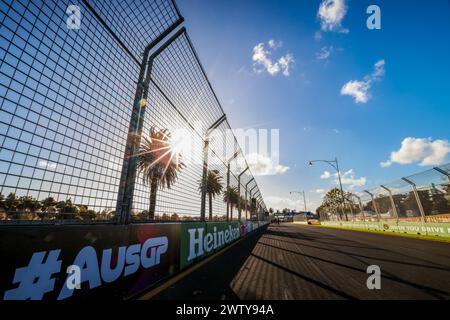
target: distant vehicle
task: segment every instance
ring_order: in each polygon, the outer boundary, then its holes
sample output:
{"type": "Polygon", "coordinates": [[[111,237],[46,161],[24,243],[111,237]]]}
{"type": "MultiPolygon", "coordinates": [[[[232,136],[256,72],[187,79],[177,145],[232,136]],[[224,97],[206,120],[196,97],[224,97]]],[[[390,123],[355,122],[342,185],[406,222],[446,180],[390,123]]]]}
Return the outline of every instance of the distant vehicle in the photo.
{"type": "Polygon", "coordinates": [[[308,226],[309,225],[321,225],[321,224],[320,220],[312,218],[311,219],[307,219],[308,226]]]}

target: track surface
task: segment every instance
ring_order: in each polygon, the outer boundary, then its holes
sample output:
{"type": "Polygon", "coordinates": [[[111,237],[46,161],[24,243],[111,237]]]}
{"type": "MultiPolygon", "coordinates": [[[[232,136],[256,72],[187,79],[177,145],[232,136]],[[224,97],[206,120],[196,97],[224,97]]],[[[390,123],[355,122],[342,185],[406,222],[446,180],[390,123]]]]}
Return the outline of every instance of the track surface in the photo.
{"type": "Polygon", "coordinates": [[[190,274],[171,287],[155,296],[154,299],[177,299],[198,300],[219,299],[223,300],[298,299],[450,299],[450,243],[439,242],[368,233],[300,225],[284,224],[277,226],[271,226],[263,234],[254,235],[238,244],[190,274]],[[378,265],[382,270],[381,290],[368,290],[366,284],[368,276],[366,272],[369,265],[378,265]]]}

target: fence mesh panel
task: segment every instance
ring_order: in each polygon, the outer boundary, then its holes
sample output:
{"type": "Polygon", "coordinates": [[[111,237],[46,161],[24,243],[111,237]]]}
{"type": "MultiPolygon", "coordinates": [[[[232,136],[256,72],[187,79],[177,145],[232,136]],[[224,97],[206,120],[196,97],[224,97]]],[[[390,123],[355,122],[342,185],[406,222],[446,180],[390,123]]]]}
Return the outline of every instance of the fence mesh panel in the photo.
{"type": "MultiPolygon", "coordinates": [[[[141,69],[143,53],[151,43],[163,44],[162,38],[183,20],[173,0],[144,0],[122,1],[81,0],[77,2],[81,13],[80,28],[70,29],[68,23],[75,9],[67,10],[74,3],[54,0],[16,1],[0,0],[0,146],[0,221],[32,220],[49,222],[55,220],[73,221],[115,220],[117,206],[124,213],[118,197],[122,197],[123,177],[129,174],[123,167],[125,150],[135,129],[130,126],[136,96],[140,86],[137,82],[145,70],[141,69]]],[[[147,105],[142,107],[139,117],[143,117],[142,135],[138,137],[141,147],[132,157],[138,159],[138,171],[134,180],[131,211],[132,221],[199,219],[201,214],[205,141],[209,136],[208,161],[208,173],[218,174],[220,185],[214,194],[208,193],[205,205],[205,215],[209,218],[210,206],[214,219],[225,219],[227,212],[225,196],[229,159],[240,149],[227,121],[223,122],[207,136],[208,128],[222,117],[224,113],[185,30],[180,29],[171,43],[149,53],[154,55],[150,71],[147,105]],[[150,165],[152,175],[144,175],[142,149],[146,142],[154,146],[159,138],[164,148],[148,151],[162,166],[150,165]],[[179,166],[172,167],[174,156],[179,166]]],[[[235,157],[230,166],[230,186],[238,191],[237,178],[243,164],[242,151],[239,159],[235,157]]],[[[241,195],[244,195],[246,176],[241,180],[241,195]]],[[[232,203],[234,218],[238,216],[237,203],[232,203]]]]}
{"type": "Polygon", "coordinates": [[[101,18],[121,40],[139,62],[142,58],[142,54],[146,46],[156,39],[181,18],[176,7],[172,0],[131,0],[127,1],[119,0],[83,0],[83,2],[87,2],[101,18]]]}
{"type": "MultiPolygon", "coordinates": [[[[353,204],[346,204],[350,208],[345,212],[350,212],[349,220],[381,221],[420,222],[450,222],[450,164],[446,164],[385,184],[382,186],[363,191],[353,193],[358,197],[354,197],[353,204]],[[356,213],[362,211],[358,208],[359,204],[357,198],[360,197],[364,215],[356,213]],[[371,193],[374,197],[374,201],[372,201],[371,193]]],[[[324,220],[340,220],[339,211],[331,208],[322,207],[321,218],[324,220]]]]}
{"type": "MultiPolygon", "coordinates": [[[[76,31],[68,30],[64,24],[69,1],[1,1],[2,23],[0,39],[0,82],[0,137],[1,149],[0,192],[6,197],[12,193],[18,198],[28,196],[34,199],[30,204],[12,210],[30,213],[20,217],[12,215],[8,217],[28,219],[53,218],[54,207],[41,217],[33,213],[34,200],[43,200],[51,196],[57,202],[71,199],[72,203],[100,212],[106,212],[115,209],[121,162],[125,145],[138,68],[88,10],[83,10],[83,28],[76,31]]],[[[79,210],[67,205],[65,218],[79,210]]]]}

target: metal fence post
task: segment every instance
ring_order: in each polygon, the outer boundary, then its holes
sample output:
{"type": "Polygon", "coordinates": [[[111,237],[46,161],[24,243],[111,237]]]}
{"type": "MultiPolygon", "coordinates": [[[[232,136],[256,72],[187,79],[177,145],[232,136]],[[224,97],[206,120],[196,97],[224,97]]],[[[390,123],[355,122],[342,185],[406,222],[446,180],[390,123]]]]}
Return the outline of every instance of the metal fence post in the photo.
{"type": "Polygon", "coordinates": [[[361,199],[362,198],[357,195],[353,194],[354,197],[358,199],[358,202],[362,216],[363,216],[363,222],[365,222],[365,216],[361,200],[361,199]]]}
{"type": "Polygon", "coordinates": [[[256,179],[252,178],[245,186],[245,209],[246,219],[247,221],[248,211],[248,185],[254,181],[256,179]]]}
{"type": "MultiPolygon", "coordinates": [[[[217,128],[222,122],[226,120],[226,116],[223,115],[207,129],[204,142],[203,155],[203,170],[202,177],[201,200],[201,221],[206,221],[206,203],[208,172],[208,165],[209,143],[209,139],[211,132],[217,128]]],[[[209,218],[212,219],[212,217],[209,218]]]]}
{"type": "Polygon", "coordinates": [[[209,140],[207,137],[204,142],[203,155],[203,169],[202,178],[201,199],[200,221],[205,221],[206,219],[206,200],[208,172],[208,154],[209,140]]]}
{"type": "Polygon", "coordinates": [[[238,175],[238,197],[238,220],[241,221],[241,211],[242,213],[241,206],[241,192],[240,194],[241,187],[241,183],[240,181],[242,176],[245,172],[249,170],[249,169],[248,165],[247,168],[238,175]]]}
{"type": "Polygon", "coordinates": [[[426,216],[417,190],[416,184],[410,180],[406,178],[402,178],[402,180],[406,182],[412,186],[413,192],[419,209],[423,222],[427,222],[426,216]]]}
{"type": "MultiPolygon", "coordinates": [[[[227,161],[227,180],[226,191],[227,193],[230,187],[230,183],[231,165],[231,161],[232,161],[239,155],[240,151],[236,151],[232,157],[227,161]]],[[[227,207],[226,211],[227,217],[227,221],[231,220],[230,219],[230,204],[229,197],[227,197],[227,207]]]]}
{"type": "Polygon", "coordinates": [[[381,221],[381,216],[376,204],[374,196],[372,193],[366,190],[363,192],[366,192],[371,197],[373,206],[378,217],[378,221],[381,221]]]}
{"type": "Polygon", "coordinates": [[[390,189],[382,185],[380,185],[380,187],[387,191],[388,191],[391,204],[392,209],[396,219],[396,220],[398,224],[399,219],[398,214],[395,203],[393,198],[392,193],[390,189]]]}
{"type": "Polygon", "coordinates": [[[163,38],[158,39],[145,48],[143,56],[133,108],[129,126],[129,131],[122,168],[121,179],[119,185],[118,198],[116,208],[117,219],[118,223],[130,223],[131,217],[132,204],[134,192],[137,167],[137,161],[136,154],[139,148],[141,139],[145,113],[145,109],[148,103],[147,101],[152,69],[154,60],[157,56],[182,34],[187,30],[184,27],[180,29],[154,52],[149,56],[150,52],[163,38]]]}
{"type": "Polygon", "coordinates": [[[450,173],[446,171],[445,171],[438,167],[434,167],[433,169],[446,176],[450,182],[450,173]]]}
{"type": "Polygon", "coordinates": [[[251,203],[250,208],[250,220],[252,220],[253,202],[253,196],[254,198],[253,191],[256,187],[257,189],[257,185],[255,185],[250,191],[250,199],[251,203]]]}

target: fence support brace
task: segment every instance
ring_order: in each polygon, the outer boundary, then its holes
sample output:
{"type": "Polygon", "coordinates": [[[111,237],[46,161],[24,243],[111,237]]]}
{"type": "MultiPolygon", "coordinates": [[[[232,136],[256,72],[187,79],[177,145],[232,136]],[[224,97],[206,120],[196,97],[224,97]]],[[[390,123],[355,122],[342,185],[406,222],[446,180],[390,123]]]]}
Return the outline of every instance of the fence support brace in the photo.
{"type": "MultiPolygon", "coordinates": [[[[209,141],[210,135],[222,122],[226,120],[226,115],[223,115],[207,129],[205,136],[203,152],[203,169],[202,178],[201,201],[201,211],[200,220],[205,222],[206,218],[206,199],[207,187],[208,167],[208,163],[209,141]]],[[[212,218],[210,215],[210,221],[212,218]]]]}
{"type": "Polygon", "coordinates": [[[247,221],[248,217],[247,219],[248,214],[248,185],[254,181],[256,179],[252,178],[245,186],[245,216],[247,221]]]}
{"type": "Polygon", "coordinates": [[[360,209],[361,212],[363,217],[363,222],[365,222],[365,216],[361,200],[361,199],[362,198],[357,195],[353,194],[354,197],[358,199],[358,202],[360,209]]]}
{"type": "Polygon", "coordinates": [[[397,209],[393,198],[392,191],[388,188],[382,185],[380,185],[380,187],[387,191],[388,191],[391,204],[392,209],[396,219],[396,220],[398,224],[399,219],[397,209]]]}
{"type": "Polygon", "coordinates": [[[411,185],[414,193],[415,197],[420,213],[422,217],[423,222],[425,222],[426,224],[427,221],[423,207],[419,196],[417,190],[416,184],[410,180],[406,178],[403,178],[401,179],[411,185]]]}
{"type": "Polygon", "coordinates": [[[381,216],[375,201],[374,195],[370,192],[366,190],[364,192],[368,194],[369,194],[370,198],[371,196],[373,206],[378,217],[378,221],[381,221],[381,216]]]}

